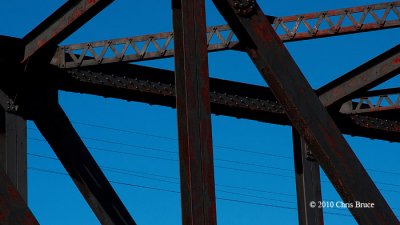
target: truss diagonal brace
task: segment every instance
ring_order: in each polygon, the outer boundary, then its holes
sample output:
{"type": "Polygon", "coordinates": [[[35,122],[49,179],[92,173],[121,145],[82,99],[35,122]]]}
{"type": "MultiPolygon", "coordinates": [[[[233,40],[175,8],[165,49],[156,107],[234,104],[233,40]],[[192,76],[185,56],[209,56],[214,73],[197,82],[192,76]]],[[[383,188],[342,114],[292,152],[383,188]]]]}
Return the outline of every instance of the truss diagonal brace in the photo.
{"type": "MultiPolygon", "coordinates": [[[[80,191],[94,212],[101,223],[107,225],[137,225],[134,221],[114,190],[73,127],[59,104],[52,99],[43,103],[39,103],[35,106],[41,110],[32,114],[33,120],[40,131],[48,142],[80,191]]],[[[30,108],[30,114],[32,109],[30,108]]]]}
{"type": "Polygon", "coordinates": [[[237,0],[212,0],[237,36],[240,42],[245,45],[247,52],[270,87],[272,91],[284,108],[293,125],[300,134],[308,143],[314,155],[344,201],[353,203],[357,201],[376,204],[374,209],[365,209],[353,208],[349,210],[360,224],[369,225],[383,224],[388,225],[399,225],[398,220],[366,171],[342,135],[331,117],[314,92],[295,62],[262,12],[257,3],[251,1],[251,9],[243,15],[237,0]]]}
{"type": "Polygon", "coordinates": [[[25,49],[25,55],[23,61],[24,63],[29,58],[36,54],[40,50],[50,46],[55,47],[66,38],[74,32],[112,2],[114,0],[69,0],[62,6],[39,25],[24,37],[23,39],[26,44],[25,49]]]}
{"type": "Polygon", "coordinates": [[[5,173],[1,167],[0,170],[0,224],[5,225],[40,225],[36,219],[19,193],[16,189],[11,181],[5,173]]]}
{"type": "Polygon", "coordinates": [[[340,104],[349,100],[362,92],[366,91],[395,76],[400,72],[400,45],[398,45],[369,61],[331,82],[317,90],[317,94],[320,94],[319,97],[324,106],[328,107],[334,104],[340,104]]]}

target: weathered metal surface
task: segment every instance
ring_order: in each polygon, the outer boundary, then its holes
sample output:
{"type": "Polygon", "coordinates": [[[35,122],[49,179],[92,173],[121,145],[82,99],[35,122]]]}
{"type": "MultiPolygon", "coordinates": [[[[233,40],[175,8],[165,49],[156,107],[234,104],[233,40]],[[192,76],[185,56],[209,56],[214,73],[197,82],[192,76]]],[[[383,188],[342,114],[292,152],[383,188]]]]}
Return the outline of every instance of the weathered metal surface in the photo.
{"type": "Polygon", "coordinates": [[[18,191],[14,186],[10,179],[3,170],[1,167],[0,172],[0,224],[5,225],[40,225],[32,213],[29,209],[25,201],[21,196],[18,191]]]}
{"type": "MultiPolygon", "coordinates": [[[[396,219],[355,157],[346,145],[332,121],[311,90],[279,40],[292,41],[331,36],[396,27],[400,26],[399,1],[277,18],[266,16],[273,26],[268,26],[268,22],[253,0],[229,0],[231,7],[225,9],[241,42],[239,43],[230,27],[226,25],[205,28],[203,1],[174,1],[175,28],[176,34],[166,33],[59,47],[51,63],[62,68],[69,68],[110,63],[139,61],[174,56],[173,41],[177,47],[177,68],[177,74],[181,74],[175,87],[172,71],[167,77],[156,76],[160,71],[165,75],[164,71],[129,65],[117,67],[100,67],[94,71],[82,70],[45,70],[59,74],[57,87],[66,90],[100,95],[175,107],[175,89],[178,95],[177,102],[180,115],[180,146],[186,146],[186,150],[181,151],[181,166],[192,170],[182,169],[182,206],[184,224],[216,224],[209,100],[213,113],[287,125],[294,123],[311,146],[316,156],[339,192],[345,200],[377,200],[377,208],[371,211],[351,210],[358,221],[367,224],[399,224],[396,219]],[[214,79],[210,80],[210,94],[208,89],[206,48],[201,46],[207,46],[209,52],[230,49],[248,51],[263,73],[271,75],[269,81],[282,104],[278,103],[268,88],[214,79]],[[145,74],[123,75],[109,72],[125,68],[135,68],[135,74],[145,70],[145,74]],[[299,96],[309,102],[310,111],[300,104],[299,96]],[[196,20],[201,29],[194,31],[190,23],[196,20]],[[179,2],[187,4],[188,8],[176,7],[179,2]],[[184,46],[184,38],[193,48],[184,46]],[[258,17],[258,21],[252,24],[252,17],[258,17]],[[295,88],[284,90],[293,83],[295,88]],[[274,36],[273,28],[280,36],[274,36]],[[196,80],[196,74],[203,78],[196,80]],[[285,108],[288,113],[290,122],[285,113],[285,108]],[[200,33],[208,33],[204,38],[200,33]],[[365,188],[360,190],[359,183],[365,188]],[[254,46],[262,48],[256,51],[254,46]],[[284,77],[289,74],[295,77],[284,77]],[[197,49],[193,55],[192,49],[197,49]]],[[[50,101],[39,106],[41,115],[36,114],[33,118],[52,146],[75,182],[103,224],[135,224],[130,216],[73,128],[58,103],[50,101]]],[[[70,1],[63,6],[25,37],[21,45],[19,40],[0,36],[0,50],[5,53],[0,58],[0,65],[17,73],[22,72],[21,60],[25,63],[37,55],[41,55],[39,62],[46,66],[60,42],[109,4],[112,0],[70,1]]],[[[380,91],[375,97],[371,91],[355,102],[343,105],[341,112],[348,107],[348,116],[330,109],[330,113],[343,133],[399,142],[400,123],[397,115],[400,97],[389,100],[396,93],[380,91]]],[[[354,70],[318,91],[323,105],[341,104],[398,73],[399,56],[397,47],[354,70]]],[[[0,224],[38,224],[17,192],[26,192],[26,185],[17,186],[26,182],[26,163],[5,166],[17,187],[17,191],[0,169],[0,224]]],[[[0,131],[0,151],[0,162],[27,160],[25,154],[20,154],[18,149],[26,151],[26,125],[24,120],[17,116],[0,110],[0,131]],[[18,151],[5,151],[7,145],[18,151]],[[3,134],[12,134],[9,139],[3,134]]],[[[297,176],[300,187],[299,196],[300,221],[318,217],[304,207],[309,196],[320,197],[318,182],[307,183],[304,169],[303,175],[297,176]],[[307,185],[316,185],[310,189],[307,185]]],[[[2,76],[0,88],[14,93],[25,89],[22,85],[6,81],[2,76]]],[[[12,101],[0,102],[2,107],[16,112],[19,105],[12,101]]],[[[302,168],[310,169],[311,178],[316,178],[316,162],[309,166],[305,163],[302,168]]],[[[36,69],[44,69],[32,60],[36,69]]],[[[223,8],[224,1],[216,0],[223,8]]],[[[300,166],[297,159],[296,172],[300,166]]],[[[56,84],[46,80],[55,88],[56,84]]],[[[19,76],[10,77],[17,81],[19,76]]],[[[36,101],[31,101],[29,105],[34,105],[36,101]]]]}
{"type": "Polygon", "coordinates": [[[278,33],[283,41],[294,40],[301,40],[320,37],[324,37],[345,34],[368,31],[387,28],[399,25],[400,14],[399,10],[400,2],[396,1],[382,3],[334,10],[298,15],[297,16],[277,18],[273,23],[273,27],[276,29],[280,26],[285,32],[285,34],[278,33]],[[388,18],[389,13],[393,13],[397,18],[388,18]],[[301,31],[303,26],[306,31],[301,31]],[[290,25],[290,23],[294,23],[294,25],[290,25]]]}
{"type": "MultiPolygon", "coordinates": [[[[50,75],[59,77],[58,88],[67,91],[92,94],[106,97],[123,99],[129,101],[136,101],[176,108],[175,91],[174,72],[170,71],[134,65],[107,65],[89,69],[53,70],[50,75]]],[[[273,95],[269,88],[236,82],[210,78],[210,94],[211,110],[214,114],[254,120],[283,125],[291,125],[287,117],[283,108],[273,95]]],[[[355,124],[350,115],[344,115],[331,111],[331,113],[343,133],[352,135],[397,142],[400,142],[400,137],[396,131],[390,129],[390,124],[395,124],[396,120],[395,115],[390,119],[377,115],[368,118],[359,123],[355,124]],[[367,124],[376,124],[371,122],[376,118],[386,121],[384,126],[370,125],[368,129],[360,129],[362,123],[364,128],[367,124]]]]}
{"type": "MultiPolygon", "coordinates": [[[[59,51],[53,56],[52,64],[60,67],[61,68],[72,68],[95,65],[125,62],[129,62],[149,60],[162,58],[173,57],[174,55],[174,49],[173,45],[174,39],[174,34],[171,32],[161,33],[108,40],[84,43],[68,45],[59,47],[59,51]]],[[[233,33],[228,25],[220,25],[207,28],[207,44],[208,51],[218,51],[228,49],[237,49],[238,43],[234,38],[233,33]]]]}
{"type": "Polygon", "coordinates": [[[4,109],[0,109],[2,111],[0,114],[2,122],[0,123],[2,127],[0,127],[0,169],[4,171],[10,179],[21,196],[27,202],[27,138],[26,121],[22,117],[13,114],[4,109]]]}
{"type": "Polygon", "coordinates": [[[29,112],[33,118],[33,120],[40,131],[54,151],[62,164],[101,223],[108,225],[134,225],[136,224],[103,173],[76,132],[62,109],[55,99],[47,97],[42,98],[43,102],[33,99],[29,102],[29,112]]]}
{"type": "MultiPolygon", "coordinates": [[[[391,2],[333,10],[289,16],[279,17],[278,18],[267,16],[280,36],[282,41],[296,41],[300,40],[333,36],[391,28],[400,27],[400,1],[391,2]],[[396,18],[388,17],[389,12],[398,17],[396,18]],[[383,11],[382,17],[377,16],[383,11]]],[[[139,61],[170,57],[174,56],[173,41],[174,35],[171,31],[163,33],[92,42],[68,45],[59,47],[59,50],[53,58],[53,64],[62,68],[74,68],[78,67],[102,64],[139,61]]],[[[208,51],[218,51],[231,49],[238,50],[244,50],[237,40],[232,31],[228,25],[221,25],[217,26],[212,26],[207,28],[207,43],[208,51]]],[[[245,13],[248,9],[243,9],[249,5],[249,10],[251,5],[245,0],[243,5],[241,10],[245,13]]]]}
{"type": "Polygon", "coordinates": [[[357,115],[351,115],[351,120],[356,124],[364,128],[368,128],[366,129],[368,130],[364,129],[363,132],[369,132],[368,129],[372,128],[382,130],[387,130],[388,132],[392,132],[396,133],[400,132],[400,122],[398,121],[391,121],[386,119],[382,119],[374,117],[369,116],[357,115]]]}
{"type": "Polygon", "coordinates": [[[317,90],[320,99],[324,106],[329,106],[335,104],[339,105],[364,92],[372,88],[397,75],[400,70],[400,45],[398,45],[378,56],[340,77],[317,90]]]}
{"type": "Polygon", "coordinates": [[[376,204],[374,209],[351,208],[350,211],[358,223],[374,225],[378,224],[393,225],[398,225],[399,221],[350,147],[347,143],[331,117],[312,89],[271,25],[257,5],[256,13],[248,17],[243,17],[235,13],[233,0],[212,0],[237,36],[241,43],[245,46],[247,52],[270,87],[272,91],[284,108],[294,127],[309,145],[315,157],[344,201],[353,203],[357,201],[376,204]]]}
{"type": "Polygon", "coordinates": [[[114,1],[112,0],[69,0],[39,25],[24,37],[23,40],[26,44],[25,49],[25,53],[23,61],[25,62],[40,50],[50,47],[56,47],[61,42],[93,17],[108,5],[114,1]]]}
{"type": "Polygon", "coordinates": [[[294,154],[295,171],[296,181],[297,201],[298,211],[299,225],[322,225],[324,224],[322,207],[319,207],[319,202],[322,202],[321,184],[320,175],[320,170],[318,162],[317,162],[307,144],[300,136],[294,128],[292,131],[294,154]]]}
{"type": "Polygon", "coordinates": [[[212,139],[209,93],[208,62],[206,43],[205,6],[204,0],[172,0],[173,18],[173,26],[175,35],[174,44],[176,53],[175,60],[175,83],[178,129],[180,173],[180,181],[182,220],[182,224],[189,225],[216,225],[216,207],[214,173],[212,139]]]}
{"type": "Polygon", "coordinates": [[[347,102],[348,107],[342,107],[341,112],[344,113],[358,114],[363,113],[368,113],[385,112],[389,111],[394,110],[394,114],[400,112],[400,88],[395,88],[391,89],[387,89],[367,92],[363,94],[363,97],[356,98],[354,102],[347,102]]]}

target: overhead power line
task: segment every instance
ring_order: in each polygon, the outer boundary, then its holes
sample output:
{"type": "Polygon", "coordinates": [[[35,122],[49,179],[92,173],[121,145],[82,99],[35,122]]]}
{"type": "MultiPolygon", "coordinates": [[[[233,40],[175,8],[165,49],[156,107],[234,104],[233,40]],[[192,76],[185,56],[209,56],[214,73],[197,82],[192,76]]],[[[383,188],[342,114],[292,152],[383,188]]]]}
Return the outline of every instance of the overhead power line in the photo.
{"type": "MultiPolygon", "coordinates": [[[[245,190],[245,189],[253,191],[260,192],[290,196],[296,196],[285,193],[279,192],[274,192],[256,189],[250,188],[246,188],[228,185],[224,185],[216,184],[217,186],[226,187],[230,187],[232,188],[245,190]]],[[[113,167],[109,167],[101,166],[103,168],[109,170],[107,171],[113,170],[113,172],[120,171],[119,173],[128,175],[134,173],[139,173],[143,174],[143,172],[139,172],[130,170],[122,169],[113,167]]],[[[44,158],[58,161],[58,158],[33,153],[29,153],[27,154],[36,157],[44,158]]],[[[246,170],[228,167],[224,167],[222,165],[220,168],[244,172],[251,172],[249,173],[255,172],[251,170],[246,170]]],[[[267,172],[261,174],[276,176],[279,176],[293,179],[295,177],[271,173],[265,173],[267,172]]],[[[154,176],[160,177],[163,178],[179,180],[178,178],[174,177],[160,175],[156,175],[152,174],[154,176]]],[[[381,191],[389,192],[400,193],[400,191],[385,189],[380,188],[381,191]]],[[[331,183],[328,181],[321,180],[321,182],[326,183],[331,183]]],[[[256,172],[261,173],[261,171],[254,171],[256,172]]]]}
{"type": "MultiPolygon", "coordinates": [[[[140,172],[130,170],[126,170],[122,171],[119,168],[111,167],[100,166],[103,170],[115,173],[139,177],[144,179],[153,180],[161,182],[175,184],[179,185],[180,184],[177,180],[173,181],[157,178],[147,176],[140,172]]],[[[269,198],[261,196],[254,195],[235,192],[219,189],[216,190],[220,192],[237,195],[250,197],[268,200],[283,202],[288,203],[292,203],[294,204],[296,202],[279,199],[273,198],[269,198]]],[[[58,159],[54,157],[46,156],[38,154],[32,153],[28,153],[28,155],[35,157],[43,158],[58,161],[58,159]]],[[[291,195],[284,193],[275,192],[271,192],[269,193],[290,196],[294,196],[296,195],[291,195]]],[[[168,179],[168,177],[158,175],[159,177],[168,179]]],[[[223,187],[223,186],[227,186],[229,185],[221,185],[217,184],[216,186],[223,187]]]]}
{"type": "MultiPolygon", "coordinates": [[[[215,168],[219,168],[221,169],[249,173],[266,175],[280,177],[294,179],[294,175],[286,175],[270,172],[237,168],[227,166],[215,165],[215,168]]],[[[128,155],[155,159],[174,162],[178,162],[178,159],[174,159],[156,156],[151,156],[147,155],[128,152],[114,150],[102,148],[88,146],[89,149],[100,151],[115,153],[128,155]]],[[[285,168],[263,165],[253,163],[243,162],[232,160],[227,160],[216,158],[215,157],[214,161],[227,162],[249,166],[263,167],[264,168],[285,171],[293,172],[293,170],[285,168]]],[[[375,181],[376,184],[399,187],[400,184],[394,184],[385,182],[375,181]]],[[[112,141],[112,143],[119,143],[120,145],[132,147],[138,145],[133,145],[122,143],[112,141]]],[[[389,192],[400,193],[400,191],[391,190],[389,189],[379,189],[389,192]]],[[[46,142],[44,139],[28,138],[29,139],[37,141],[46,142]]],[[[326,183],[330,183],[330,180],[321,180],[321,182],[326,183]]],[[[140,146],[141,148],[152,149],[156,149],[144,146],[140,146]]],[[[173,152],[171,151],[160,149],[164,152],[173,152]]],[[[104,142],[109,142],[99,139],[95,139],[104,142]]],[[[82,137],[83,139],[87,139],[87,137],[82,137]]],[[[323,177],[327,178],[326,176],[322,175],[323,177]]],[[[94,139],[93,137],[89,139],[94,139]]]]}
{"type": "MultiPolygon", "coordinates": [[[[291,210],[297,210],[297,208],[295,207],[284,206],[280,205],[255,202],[251,201],[247,201],[236,199],[221,197],[216,197],[217,201],[218,200],[229,202],[233,202],[237,203],[254,205],[268,207],[273,208],[277,208],[291,210]]],[[[155,191],[160,191],[178,194],[180,194],[180,192],[178,191],[150,186],[134,184],[130,183],[123,182],[110,180],[109,182],[115,184],[135,188],[147,189],[155,191]]],[[[34,171],[42,172],[43,173],[47,173],[64,176],[68,176],[68,174],[52,170],[45,169],[34,167],[30,167],[27,169],[34,171]]],[[[328,212],[324,211],[326,212],[323,213],[332,215],[341,216],[351,217],[351,215],[342,213],[328,212]]]]}
{"type": "MultiPolygon", "coordinates": [[[[177,141],[177,139],[175,138],[161,135],[157,135],[144,132],[118,128],[101,125],[82,122],[76,121],[72,121],[73,125],[74,124],[91,127],[104,129],[113,131],[126,133],[131,134],[140,135],[155,138],[168,140],[177,141]]],[[[246,149],[232,147],[228,146],[220,145],[214,145],[214,147],[222,149],[230,150],[235,151],[251,153],[251,154],[264,155],[272,157],[289,159],[293,159],[293,157],[288,156],[284,155],[267,153],[263,152],[246,149]]],[[[383,170],[369,168],[366,170],[373,172],[379,173],[390,174],[400,176],[400,172],[391,171],[383,170]]]]}

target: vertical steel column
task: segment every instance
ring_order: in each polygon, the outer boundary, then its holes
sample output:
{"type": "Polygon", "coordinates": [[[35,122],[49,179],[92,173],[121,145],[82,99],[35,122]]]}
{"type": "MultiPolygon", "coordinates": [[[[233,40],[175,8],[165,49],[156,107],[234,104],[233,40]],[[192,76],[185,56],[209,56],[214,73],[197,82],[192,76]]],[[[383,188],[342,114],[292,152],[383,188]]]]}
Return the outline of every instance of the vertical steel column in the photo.
{"type": "Polygon", "coordinates": [[[25,201],[15,188],[14,184],[11,181],[8,176],[4,172],[2,168],[0,170],[0,225],[40,225],[32,213],[27,206],[25,201]]]}
{"type": "Polygon", "coordinates": [[[359,224],[372,225],[380,224],[385,225],[398,225],[399,221],[365,169],[344,138],[333,120],[314,92],[294,60],[265,16],[255,0],[212,0],[237,36],[240,42],[246,46],[246,51],[252,60],[278,100],[285,109],[287,115],[296,129],[307,142],[318,161],[332,183],[344,201],[355,205],[358,202],[374,204],[374,208],[350,208],[351,213],[359,224]]]}
{"type": "Polygon", "coordinates": [[[204,0],[172,0],[175,55],[177,109],[179,144],[180,174],[181,183],[182,225],[216,225],[216,212],[212,141],[209,95],[208,63],[206,37],[205,14],[205,9],[204,0]]]}
{"type": "Polygon", "coordinates": [[[323,216],[323,212],[322,208],[318,208],[318,202],[322,200],[321,190],[320,175],[319,165],[316,161],[311,152],[306,142],[300,136],[297,131],[293,128],[292,132],[293,138],[294,157],[296,181],[297,199],[298,211],[299,225],[324,225],[323,216]],[[315,203],[314,207],[312,206],[313,202],[315,203]]]}
{"type": "Polygon", "coordinates": [[[13,183],[23,199],[27,202],[27,148],[26,121],[21,117],[17,115],[13,114],[1,109],[1,116],[0,147],[0,169],[5,171],[12,183],[13,183]]]}

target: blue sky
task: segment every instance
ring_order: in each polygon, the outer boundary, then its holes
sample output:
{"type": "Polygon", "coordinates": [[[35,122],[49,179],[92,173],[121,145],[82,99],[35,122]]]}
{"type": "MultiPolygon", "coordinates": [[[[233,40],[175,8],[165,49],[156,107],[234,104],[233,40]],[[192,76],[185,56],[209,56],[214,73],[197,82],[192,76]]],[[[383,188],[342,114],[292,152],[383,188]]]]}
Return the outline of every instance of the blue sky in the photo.
{"type": "MultiPolygon", "coordinates": [[[[138,224],[152,224],[175,225],[181,223],[179,187],[176,116],[174,109],[87,95],[60,92],[60,102],[79,133],[108,177],[113,183],[114,187],[138,224]]],[[[297,218],[291,132],[290,126],[279,126],[241,119],[213,115],[212,120],[216,179],[218,223],[233,225],[254,224],[297,224],[297,218]]],[[[69,177],[63,175],[65,171],[58,161],[47,157],[56,157],[32,122],[28,126],[29,206],[42,225],[93,225],[100,224],[69,177]]],[[[313,87],[317,88],[392,47],[398,44],[400,35],[399,28],[381,31],[290,43],[286,44],[290,52],[313,87]]],[[[117,0],[106,9],[62,43],[67,44],[170,31],[172,26],[170,1],[149,0],[145,1],[117,0]]],[[[364,165],[382,193],[396,214],[400,216],[400,184],[399,180],[400,172],[398,143],[345,136],[351,146],[364,165]],[[374,170],[387,171],[382,173],[374,170]]],[[[22,37],[66,1],[59,0],[21,1],[2,1],[0,9],[0,34],[18,37],[22,37]]],[[[265,83],[245,53],[227,51],[209,54],[210,76],[261,85],[265,83]]],[[[320,1],[314,0],[300,1],[288,0],[274,1],[268,0],[259,2],[266,14],[280,16],[384,2],[363,0],[357,1],[340,0],[334,1],[320,1]]],[[[348,225],[357,224],[346,209],[332,209],[325,212],[345,215],[325,214],[326,225],[336,224],[339,220],[348,225]]],[[[206,1],[207,7],[207,25],[226,24],[210,1],[206,1]]],[[[323,174],[322,192],[324,200],[340,201],[339,196],[323,174]]],[[[144,65],[173,70],[173,58],[140,63],[144,65]]],[[[399,77],[385,83],[381,87],[399,87],[399,77]]]]}

